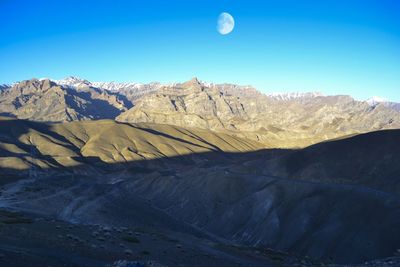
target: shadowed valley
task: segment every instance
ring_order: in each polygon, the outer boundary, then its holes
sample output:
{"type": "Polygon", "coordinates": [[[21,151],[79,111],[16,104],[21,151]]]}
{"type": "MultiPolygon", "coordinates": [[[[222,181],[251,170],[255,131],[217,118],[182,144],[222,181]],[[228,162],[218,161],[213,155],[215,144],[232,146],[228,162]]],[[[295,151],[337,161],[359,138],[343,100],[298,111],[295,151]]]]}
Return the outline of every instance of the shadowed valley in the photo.
{"type": "Polygon", "coordinates": [[[122,259],[145,261],[153,260],[168,267],[179,263],[189,266],[193,264],[223,266],[292,266],[305,260],[308,266],[333,263],[359,263],[370,260],[395,256],[399,247],[400,202],[398,173],[400,160],[396,150],[400,137],[399,130],[379,131],[321,143],[303,149],[291,150],[266,148],[261,143],[227,134],[200,129],[147,123],[128,124],[107,120],[53,124],[3,118],[0,122],[1,191],[0,206],[7,211],[16,213],[4,214],[2,232],[21,231],[20,227],[28,228],[32,236],[31,242],[18,242],[18,236],[2,235],[1,251],[17,261],[18,250],[12,247],[24,248],[27,262],[43,263],[51,257],[57,266],[56,254],[71,255],[70,262],[79,265],[96,266],[122,259]],[[53,232],[52,237],[43,237],[41,227],[53,232]],[[40,218],[30,224],[26,223],[29,218],[40,218]],[[100,250],[108,251],[101,256],[96,256],[100,250]],[[66,241],[65,246],[55,244],[66,241]],[[51,245],[44,245],[43,238],[51,245]]]}

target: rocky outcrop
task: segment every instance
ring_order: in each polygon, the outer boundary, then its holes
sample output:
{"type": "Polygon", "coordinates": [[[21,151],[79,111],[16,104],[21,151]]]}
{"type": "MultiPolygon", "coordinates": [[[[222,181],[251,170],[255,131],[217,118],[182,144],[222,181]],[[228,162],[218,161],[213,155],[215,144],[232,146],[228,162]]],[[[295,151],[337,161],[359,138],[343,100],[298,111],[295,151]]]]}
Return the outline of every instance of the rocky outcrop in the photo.
{"type": "Polygon", "coordinates": [[[318,94],[306,95],[302,97],[292,97],[280,98],[264,95],[248,88],[239,88],[217,85],[206,86],[195,78],[188,82],[162,88],[156,92],[143,97],[138,101],[134,107],[117,117],[117,121],[132,122],[148,122],[170,124],[187,127],[195,127],[221,131],[229,131],[235,134],[260,141],[268,145],[283,147],[303,146],[330,139],[352,134],[400,127],[400,113],[384,105],[378,105],[372,106],[365,102],[356,101],[349,96],[322,96],[318,94]]]}
{"type": "Polygon", "coordinates": [[[136,121],[170,124],[191,127],[195,127],[215,130],[222,129],[235,129],[235,125],[232,124],[232,120],[239,118],[244,120],[249,118],[245,112],[237,96],[231,95],[223,92],[217,88],[208,88],[202,85],[196,78],[188,82],[171,87],[165,87],[153,94],[146,96],[139,100],[134,109],[132,109],[125,113],[120,115],[116,120],[129,122],[136,121]]]}
{"type": "Polygon", "coordinates": [[[123,111],[124,111],[133,105],[117,94],[94,88],[88,86],[82,87],[78,90],[59,85],[48,79],[41,80],[34,79],[23,81],[16,84],[10,88],[0,91],[0,114],[24,119],[55,122],[83,120],[107,118],[114,118],[123,111]]]}

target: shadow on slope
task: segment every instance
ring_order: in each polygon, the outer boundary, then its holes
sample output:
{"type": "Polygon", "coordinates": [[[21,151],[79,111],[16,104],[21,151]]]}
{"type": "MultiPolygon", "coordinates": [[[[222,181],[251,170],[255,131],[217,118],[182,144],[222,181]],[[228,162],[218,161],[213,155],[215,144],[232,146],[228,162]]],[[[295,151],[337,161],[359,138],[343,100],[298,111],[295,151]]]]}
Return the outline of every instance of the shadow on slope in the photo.
{"type": "MultiPolygon", "coordinates": [[[[117,116],[121,114],[122,111],[109,103],[108,101],[100,99],[93,98],[91,92],[79,91],[72,89],[67,89],[68,95],[67,93],[65,97],[67,105],[83,116],[95,119],[113,119],[117,116]],[[82,99],[87,102],[83,105],[74,99],[82,99]]],[[[93,87],[89,90],[95,90],[93,87]]],[[[96,92],[100,94],[102,92],[96,92]]]]}
{"type": "Polygon", "coordinates": [[[378,131],[342,139],[320,143],[306,148],[288,153],[282,157],[267,161],[266,167],[263,173],[266,174],[297,179],[320,182],[334,183],[355,184],[362,185],[398,194],[400,191],[400,155],[395,147],[400,143],[400,130],[386,130],[384,131],[378,131]]]}
{"type": "MultiPolygon", "coordinates": [[[[112,162],[106,162],[101,157],[85,156],[81,152],[85,146],[79,146],[76,140],[56,133],[46,124],[9,120],[0,122],[1,157],[16,158],[31,157],[26,166],[34,166],[17,170],[11,165],[1,167],[2,178],[11,175],[19,180],[4,186],[0,198],[1,206],[18,210],[44,214],[79,223],[146,226],[156,229],[170,229],[206,235],[224,242],[292,252],[323,260],[331,260],[341,263],[356,263],[372,259],[392,256],[400,246],[400,202],[395,175],[399,174],[397,165],[384,164],[386,160],[393,163],[400,162],[394,148],[400,139],[400,131],[385,131],[356,136],[348,139],[322,143],[299,151],[281,150],[265,150],[237,153],[229,153],[220,148],[211,140],[204,140],[200,147],[209,151],[167,157],[157,149],[149,151],[159,158],[112,162]],[[48,159],[42,149],[32,154],[25,145],[16,144],[26,154],[14,153],[7,144],[21,142],[21,137],[35,131],[50,137],[45,141],[62,146],[66,150],[57,150],[59,158],[63,152],[79,164],[67,166],[56,156],[58,165],[48,159]],[[368,179],[360,179],[354,186],[351,180],[352,175],[367,175],[368,179]],[[346,174],[346,169],[327,171],[336,166],[348,168],[347,180],[342,180],[340,174],[346,174]],[[393,174],[388,181],[390,188],[385,185],[385,174],[393,174]],[[320,181],[316,178],[323,169],[325,175],[320,181]],[[358,164],[347,164],[352,157],[358,164]],[[320,167],[302,171],[315,165],[320,167]],[[307,181],[307,172],[312,181],[307,181]],[[380,182],[371,183],[372,178],[380,182]],[[296,173],[302,173],[298,180],[296,173]],[[35,165],[39,160],[43,165],[35,165]],[[374,161],[382,164],[373,165],[374,161]]],[[[194,149],[200,144],[154,130],[145,130],[147,139],[142,142],[153,140],[151,135],[158,135],[194,149]]],[[[145,126],[118,124],[140,129],[145,126]]],[[[154,143],[146,149],[158,146],[154,143]]]]}

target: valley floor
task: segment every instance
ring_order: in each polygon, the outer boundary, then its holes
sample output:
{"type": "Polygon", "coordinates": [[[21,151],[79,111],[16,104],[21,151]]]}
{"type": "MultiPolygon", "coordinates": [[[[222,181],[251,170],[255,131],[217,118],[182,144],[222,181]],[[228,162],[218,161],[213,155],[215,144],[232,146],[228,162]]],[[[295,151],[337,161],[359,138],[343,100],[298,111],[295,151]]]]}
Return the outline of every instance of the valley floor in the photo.
{"type": "Polygon", "coordinates": [[[0,266],[86,266],[125,267],[134,266],[138,267],[195,266],[261,266],[336,267],[381,267],[400,266],[400,256],[367,262],[362,264],[342,265],[316,261],[307,257],[303,258],[267,249],[263,250],[246,247],[231,246],[177,232],[155,232],[151,229],[120,227],[110,227],[99,225],[91,225],[73,224],[59,220],[12,212],[5,210],[0,210],[0,266]]]}
{"type": "MultiPolygon", "coordinates": [[[[277,266],[276,261],[282,263],[290,258],[285,259],[286,254],[256,251],[251,248],[229,246],[202,238],[178,232],[167,232],[154,229],[119,227],[111,227],[100,225],[94,225],[74,224],[59,220],[12,212],[0,209],[0,266],[124,266],[123,262],[136,262],[141,266],[161,266],[277,266]]],[[[294,258],[289,260],[294,264],[294,258]]]]}

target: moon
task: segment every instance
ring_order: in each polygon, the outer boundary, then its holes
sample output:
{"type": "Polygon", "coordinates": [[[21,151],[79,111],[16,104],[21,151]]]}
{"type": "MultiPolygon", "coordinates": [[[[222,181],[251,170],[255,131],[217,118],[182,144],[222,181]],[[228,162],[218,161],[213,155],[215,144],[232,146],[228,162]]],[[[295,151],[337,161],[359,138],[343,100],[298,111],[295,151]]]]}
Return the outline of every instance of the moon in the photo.
{"type": "Polygon", "coordinates": [[[225,35],[229,34],[234,28],[235,24],[233,16],[228,13],[224,12],[219,15],[217,25],[217,29],[220,34],[225,35]]]}

